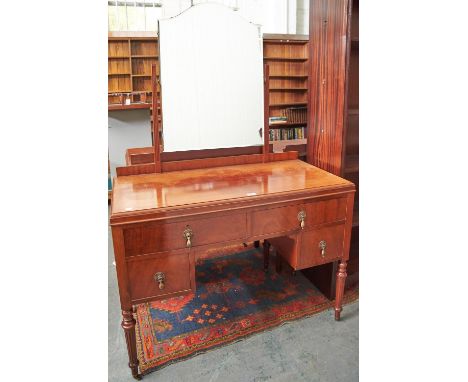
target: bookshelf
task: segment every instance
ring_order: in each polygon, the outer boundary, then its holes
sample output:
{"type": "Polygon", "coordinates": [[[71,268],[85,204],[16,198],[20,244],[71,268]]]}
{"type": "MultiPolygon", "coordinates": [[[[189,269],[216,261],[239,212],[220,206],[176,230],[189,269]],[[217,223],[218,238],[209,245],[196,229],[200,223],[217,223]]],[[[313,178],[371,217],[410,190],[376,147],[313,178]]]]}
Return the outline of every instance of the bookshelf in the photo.
{"type": "Polygon", "coordinates": [[[264,63],[269,65],[270,104],[270,141],[273,145],[273,151],[283,151],[308,144],[306,138],[307,118],[308,76],[308,43],[308,35],[263,34],[263,47],[264,63]]]}
{"type": "Polygon", "coordinates": [[[117,32],[110,32],[108,38],[108,100],[109,110],[123,110],[147,108],[151,107],[152,92],[151,85],[151,68],[154,63],[157,67],[157,74],[159,74],[158,40],[155,33],[151,32],[127,32],[123,33],[117,32]]]}

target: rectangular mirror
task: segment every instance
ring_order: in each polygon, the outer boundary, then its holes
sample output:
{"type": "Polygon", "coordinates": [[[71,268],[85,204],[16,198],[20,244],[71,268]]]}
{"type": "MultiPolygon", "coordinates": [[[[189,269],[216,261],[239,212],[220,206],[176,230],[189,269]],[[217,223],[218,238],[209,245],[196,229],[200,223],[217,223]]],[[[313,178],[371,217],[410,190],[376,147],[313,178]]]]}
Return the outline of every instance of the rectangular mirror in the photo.
{"type": "Polygon", "coordinates": [[[264,126],[263,71],[263,44],[260,26],[251,23],[232,9],[220,4],[205,3],[193,6],[179,15],[169,19],[159,21],[160,71],[162,99],[162,119],[164,151],[168,152],[262,145],[263,139],[260,133],[264,126]]]}

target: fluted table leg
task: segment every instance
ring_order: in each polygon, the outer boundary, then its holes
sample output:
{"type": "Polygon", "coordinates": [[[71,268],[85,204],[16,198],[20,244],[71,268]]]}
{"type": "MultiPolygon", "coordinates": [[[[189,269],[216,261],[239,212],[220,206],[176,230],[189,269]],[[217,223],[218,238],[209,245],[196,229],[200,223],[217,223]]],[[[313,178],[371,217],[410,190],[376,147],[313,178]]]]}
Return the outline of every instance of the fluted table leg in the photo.
{"type": "Polygon", "coordinates": [[[340,316],[342,309],[342,303],[344,292],[345,281],[347,276],[346,270],[347,266],[347,261],[342,261],[339,265],[336,280],[336,287],[335,310],[335,320],[340,321],[340,316]]]}
{"type": "Polygon", "coordinates": [[[127,311],[123,310],[122,313],[123,319],[121,325],[124,330],[126,340],[129,359],[129,366],[131,370],[133,377],[138,380],[141,380],[141,376],[138,372],[138,368],[139,362],[137,357],[136,342],[135,326],[136,322],[133,316],[133,311],[127,311]]]}

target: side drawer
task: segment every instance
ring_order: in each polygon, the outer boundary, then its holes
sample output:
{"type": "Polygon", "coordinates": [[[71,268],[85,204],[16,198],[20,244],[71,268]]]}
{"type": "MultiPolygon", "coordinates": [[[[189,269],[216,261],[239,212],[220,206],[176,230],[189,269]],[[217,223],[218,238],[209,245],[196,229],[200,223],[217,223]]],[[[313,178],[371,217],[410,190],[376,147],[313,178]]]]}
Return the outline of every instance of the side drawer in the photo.
{"type": "Polygon", "coordinates": [[[257,236],[291,231],[300,229],[300,220],[298,216],[300,212],[305,212],[304,225],[304,231],[313,226],[343,220],[346,218],[346,198],[341,197],[339,198],[322,200],[282,207],[272,208],[259,211],[254,211],[251,215],[251,224],[252,236],[257,236]]]}
{"type": "Polygon", "coordinates": [[[246,235],[246,218],[245,213],[237,214],[172,223],[167,223],[155,222],[124,229],[125,254],[127,257],[165,251],[187,248],[187,240],[184,236],[184,232],[188,227],[192,231],[191,246],[199,246],[224,241],[239,239],[243,239],[246,235]]]}
{"type": "Polygon", "coordinates": [[[302,269],[321,264],[330,262],[343,257],[345,224],[340,224],[303,232],[301,240],[300,250],[298,258],[298,264],[297,269],[302,269]]]}
{"type": "Polygon", "coordinates": [[[170,297],[172,295],[195,290],[194,271],[194,265],[191,261],[189,251],[184,251],[178,254],[160,254],[155,257],[127,261],[127,266],[130,294],[133,302],[137,302],[145,299],[157,297],[170,297]]]}
{"type": "Polygon", "coordinates": [[[305,205],[306,216],[305,223],[305,228],[312,226],[346,219],[347,197],[342,197],[333,199],[323,200],[307,203],[305,205]]]}

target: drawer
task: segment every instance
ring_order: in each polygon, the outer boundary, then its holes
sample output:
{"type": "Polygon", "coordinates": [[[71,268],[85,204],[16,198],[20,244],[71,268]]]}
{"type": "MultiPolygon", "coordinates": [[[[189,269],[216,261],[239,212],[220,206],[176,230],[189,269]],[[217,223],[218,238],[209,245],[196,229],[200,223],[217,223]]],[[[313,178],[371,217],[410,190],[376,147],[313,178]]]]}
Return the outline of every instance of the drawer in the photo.
{"type": "Polygon", "coordinates": [[[305,204],[306,217],[305,224],[306,228],[311,226],[343,220],[346,218],[347,199],[346,197],[337,198],[313,202],[305,204]]]}
{"type": "Polygon", "coordinates": [[[312,226],[342,220],[346,218],[346,198],[331,199],[318,201],[258,211],[252,213],[251,218],[252,236],[257,236],[277,233],[291,231],[296,229],[300,229],[300,221],[298,215],[300,211],[305,212],[304,225],[305,231],[312,226]]]}
{"type": "Polygon", "coordinates": [[[195,289],[194,279],[192,276],[194,273],[193,265],[190,260],[190,256],[188,250],[178,254],[161,254],[156,257],[146,258],[131,261],[127,261],[127,266],[130,294],[133,302],[137,302],[144,299],[156,297],[170,296],[177,293],[189,292],[195,289]]]}
{"type": "Polygon", "coordinates": [[[298,214],[303,208],[301,204],[297,204],[297,205],[275,208],[253,212],[251,216],[251,224],[252,236],[255,236],[280,232],[290,231],[296,229],[300,229],[300,222],[298,219],[298,214]]]}
{"type": "Polygon", "coordinates": [[[297,264],[297,269],[304,269],[315,265],[327,263],[343,257],[344,241],[345,224],[339,224],[308,231],[304,231],[302,235],[300,249],[297,264]]]}
{"type": "Polygon", "coordinates": [[[246,237],[246,217],[243,212],[242,214],[238,214],[193,220],[189,221],[173,223],[164,223],[156,222],[139,225],[138,226],[124,229],[125,254],[127,257],[158,252],[181,249],[187,247],[187,240],[184,236],[184,231],[189,228],[192,232],[191,243],[192,246],[199,246],[218,242],[238,239],[242,239],[246,237]]]}

